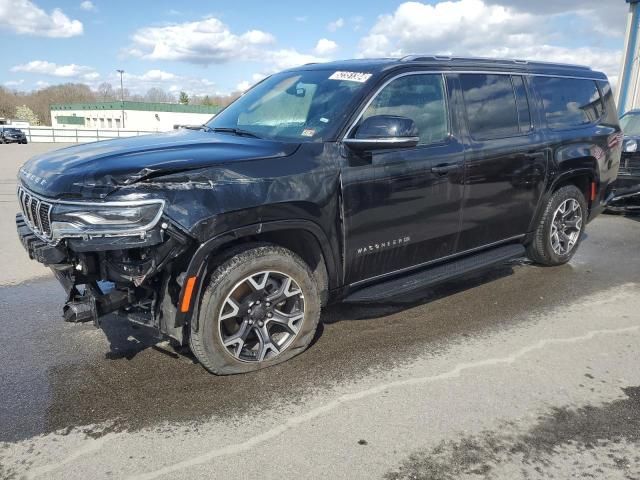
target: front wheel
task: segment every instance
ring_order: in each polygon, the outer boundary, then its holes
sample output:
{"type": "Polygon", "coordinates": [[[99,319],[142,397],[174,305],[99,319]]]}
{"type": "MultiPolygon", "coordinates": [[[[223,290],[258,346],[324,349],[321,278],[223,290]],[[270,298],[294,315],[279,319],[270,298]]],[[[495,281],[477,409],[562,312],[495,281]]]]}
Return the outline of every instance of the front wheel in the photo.
{"type": "Polygon", "coordinates": [[[191,330],[190,345],[194,354],[205,368],[214,374],[223,375],[249,372],[281,363],[304,351],[313,339],[320,317],[320,298],[315,280],[309,268],[301,258],[289,250],[277,246],[265,245],[242,251],[218,266],[211,276],[203,295],[198,317],[198,328],[191,330]]]}
{"type": "Polygon", "coordinates": [[[587,205],[583,194],[575,185],[568,185],[557,190],[551,197],[536,229],[531,243],[527,247],[527,254],[530,259],[542,265],[553,266],[567,263],[575,253],[583,236],[587,218],[587,205]]]}

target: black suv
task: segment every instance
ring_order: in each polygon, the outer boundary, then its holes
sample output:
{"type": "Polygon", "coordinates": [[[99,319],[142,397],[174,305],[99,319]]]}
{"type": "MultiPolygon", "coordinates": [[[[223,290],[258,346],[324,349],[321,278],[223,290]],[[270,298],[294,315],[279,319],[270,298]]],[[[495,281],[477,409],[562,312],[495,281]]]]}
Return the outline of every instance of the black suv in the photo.
{"type": "Polygon", "coordinates": [[[620,124],[624,133],[623,148],[620,167],[617,180],[614,184],[615,192],[615,196],[609,203],[607,207],[609,211],[625,212],[640,212],[640,110],[633,110],[624,114],[620,120],[620,124]]]}
{"type": "Polygon", "coordinates": [[[0,143],[12,143],[27,144],[27,138],[24,132],[19,129],[14,127],[0,126],[0,143]]]}
{"type": "Polygon", "coordinates": [[[359,60],[307,65],[267,77],[197,131],[189,130],[75,146],[36,156],[20,169],[18,197],[23,212],[16,217],[19,235],[32,258],[50,266],[68,293],[63,315],[68,321],[102,320],[106,313],[117,311],[134,321],[154,327],[176,342],[189,345],[204,367],[217,375],[245,372],[280,363],[303,351],[311,341],[319,321],[321,307],[330,301],[377,302],[525,254],[540,265],[559,265],[569,261],[580,243],[586,224],[604,209],[620,164],[622,136],[607,76],[585,67],[528,62],[413,56],[400,59],[359,60]]]}

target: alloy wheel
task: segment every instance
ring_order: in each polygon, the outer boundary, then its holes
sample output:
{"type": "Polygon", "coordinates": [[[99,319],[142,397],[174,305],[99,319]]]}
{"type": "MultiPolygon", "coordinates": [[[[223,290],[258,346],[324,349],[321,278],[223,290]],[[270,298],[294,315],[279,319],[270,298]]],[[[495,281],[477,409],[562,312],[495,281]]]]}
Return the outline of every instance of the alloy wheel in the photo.
{"type": "Polygon", "coordinates": [[[227,353],[243,362],[259,362],[271,359],[280,354],[289,347],[298,334],[304,318],[304,298],[303,293],[297,282],[287,274],[274,271],[262,271],[248,275],[233,287],[223,303],[218,316],[218,329],[221,341],[227,353]]]}
{"type": "Polygon", "coordinates": [[[554,213],[551,229],[551,245],[554,252],[558,255],[566,255],[571,252],[577,243],[581,234],[583,221],[582,208],[577,200],[570,198],[561,203],[554,213]]]}

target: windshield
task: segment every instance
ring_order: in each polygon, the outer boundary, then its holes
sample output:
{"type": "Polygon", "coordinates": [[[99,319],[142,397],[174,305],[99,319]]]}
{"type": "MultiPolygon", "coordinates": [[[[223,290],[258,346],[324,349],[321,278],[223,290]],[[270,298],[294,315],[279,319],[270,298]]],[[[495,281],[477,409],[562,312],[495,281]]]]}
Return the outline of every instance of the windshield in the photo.
{"type": "Polygon", "coordinates": [[[640,136],[640,113],[628,113],[623,116],[620,120],[620,125],[622,130],[625,135],[632,136],[640,136]]]}
{"type": "Polygon", "coordinates": [[[349,107],[361,91],[371,75],[362,73],[326,71],[312,71],[285,72],[271,76],[254,87],[211,120],[206,126],[212,129],[233,129],[240,133],[249,134],[268,139],[299,142],[324,141],[333,135],[350,111],[349,107]]]}

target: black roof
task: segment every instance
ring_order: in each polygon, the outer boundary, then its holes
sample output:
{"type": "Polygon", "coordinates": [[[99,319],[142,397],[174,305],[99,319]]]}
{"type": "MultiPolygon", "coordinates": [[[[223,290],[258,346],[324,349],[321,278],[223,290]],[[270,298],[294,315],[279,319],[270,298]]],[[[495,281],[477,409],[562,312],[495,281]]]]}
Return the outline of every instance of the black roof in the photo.
{"type": "Polygon", "coordinates": [[[410,55],[400,58],[355,59],[335,61],[323,63],[311,63],[291,70],[310,70],[314,69],[323,70],[327,69],[376,73],[381,73],[389,70],[416,66],[427,69],[442,70],[463,70],[502,71],[568,76],[583,77],[606,80],[606,75],[585,66],[546,62],[511,59],[498,59],[463,57],[455,57],[432,55],[410,55]]]}

